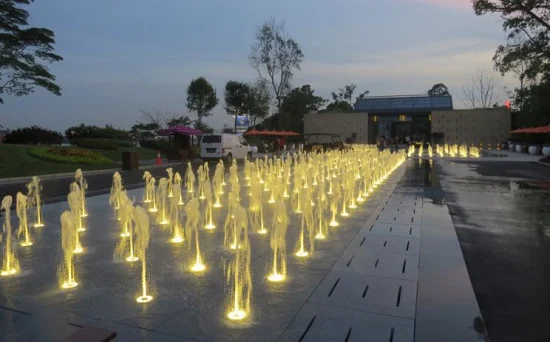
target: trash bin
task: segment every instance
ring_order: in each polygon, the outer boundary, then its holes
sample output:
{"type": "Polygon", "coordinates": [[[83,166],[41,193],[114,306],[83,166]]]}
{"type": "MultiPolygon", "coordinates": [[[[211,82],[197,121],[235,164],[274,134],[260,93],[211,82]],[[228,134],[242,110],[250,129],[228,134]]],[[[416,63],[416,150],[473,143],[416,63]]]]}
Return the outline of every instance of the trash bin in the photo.
{"type": "Polygon", "coordinates": [[[122,152],[122,169],[125,170],[138,170],[139,168],[139,160],[137,152],[122,152]]]}

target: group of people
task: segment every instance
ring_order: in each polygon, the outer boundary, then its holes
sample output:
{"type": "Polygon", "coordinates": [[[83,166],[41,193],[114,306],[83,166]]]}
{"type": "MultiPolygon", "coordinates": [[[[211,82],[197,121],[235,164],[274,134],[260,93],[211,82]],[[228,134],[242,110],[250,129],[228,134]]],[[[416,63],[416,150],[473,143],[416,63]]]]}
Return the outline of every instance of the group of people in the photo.
{"type": "MultiPolygon", "coordinates": [[[[383,151],[386,147],[390,148],[390,151],[394,152],[398,152],[399,150],[399,145],[400,141],[397,137],[393,138],[387,138],[383,136],[378,139],[378,144],[377,144],[380,151],[383,151]]],[[[405,144],[408,145],[410,144],[410,140],[408,136],[404,139],[405,144]]]]}

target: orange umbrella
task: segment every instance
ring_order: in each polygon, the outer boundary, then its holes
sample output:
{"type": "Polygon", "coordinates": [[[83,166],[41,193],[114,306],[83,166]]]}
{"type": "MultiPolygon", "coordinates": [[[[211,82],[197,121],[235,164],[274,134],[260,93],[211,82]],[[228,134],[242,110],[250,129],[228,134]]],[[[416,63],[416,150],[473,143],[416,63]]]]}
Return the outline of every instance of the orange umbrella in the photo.
{"type": "Polygon", "coordinates": [[[262,132],[255,129],[254,129],[252,130],[251,130],[247,132],[244,133],[244,135],[261,135],[262,133],[262,132]]]}
{"type": "Polygon", "coordinates": [[[288,131],[287,133],[286,131],[287,135],[295,136],[299,136],[301,134],[292,131],[288,131]]]}

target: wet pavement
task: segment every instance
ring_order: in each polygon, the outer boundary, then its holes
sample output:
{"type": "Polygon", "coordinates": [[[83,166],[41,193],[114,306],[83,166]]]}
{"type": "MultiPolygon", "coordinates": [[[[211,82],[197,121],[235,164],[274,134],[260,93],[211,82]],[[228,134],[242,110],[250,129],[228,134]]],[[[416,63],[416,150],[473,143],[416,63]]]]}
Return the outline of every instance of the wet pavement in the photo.
{"type": "Polygon", "coordinates": [[[432,175],[434,188],[442,188],[451,213],[475,292],[491,341],[550,341],[550,330],[547,325],[550,320],[550,207],[550,167],[536,163],[502,162],[491,162],[487,161],[470,163],[437,161],[432,175]]]}
{"type": "MultiPolygon", "coordinates": [[[[107,204],[107,195],[89,197],[90,221],[84,240],[88,251],[78,259],[81,287],[67,293],[57,289],[55,272],[60,259],[58,218],[68,204],[61,202],[45,205],[46,228],[36,232],[35,248],[20,254],[23,274],[0,284],[0,334],[0,339],[40,340],[65,336],[81,326],[95,326],[117,331],[121,340],[207,340],[316,341],[329,338],[340,341],[486,341],[485,324],[491,341],[549,341],[550,333],[545,327],[550,318],[548,286],[550,277],[550,218],[545,207],[550,201],[550,168],[535,163],[422,161],[410,160],[395,173],[353,217],[349,219],[318,248],[315,257],[305,262],[289,259],[290,283],[273,287],[263,276],[269,263],[269,241],[257,235],[252,236],[252,263],[254,282],[254,317],[248,326],[234,327],[224,319],[222,262],[227,255],[220,247],[221,231],[203,235],[208,272],[201,277],[192,276],[184,267],[190,251],[166,244],[170,232],[154,228],[151,245],[151,268],[156,301],[148,306],[136,306],[133,296],[138,290],[138,269],[113,259],[113,250],[118,238],[117,225],[107,204]]],[[[287,242],[289,248],[294,248],[299,220],[293,215],[287,242]]],[[[142,171],[122,175],[125,183],[140,187],[142,171]]],[[[111,174],[103,180],[95,180],[101,191],[110,188],[111,174]]],[[[132,196],[141,197],[141,189],[129,191],[132,196]]],[[[60,183],[58,191],[65,193],[66,184],[60,183]]]]}

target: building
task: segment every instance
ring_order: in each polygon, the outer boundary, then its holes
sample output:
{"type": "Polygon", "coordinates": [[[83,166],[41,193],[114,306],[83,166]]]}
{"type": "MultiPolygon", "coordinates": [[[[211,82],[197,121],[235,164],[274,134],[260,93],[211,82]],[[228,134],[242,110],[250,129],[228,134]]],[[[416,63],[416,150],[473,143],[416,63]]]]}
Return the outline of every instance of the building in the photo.
{"type": "Polygon", "coordinates": [[[431,128],[432,132],[436,132],[443,133],[444,142],[450,144],[456,144],[477,145],[481,144],[485,147],[490,146],[496,146],[500,143],[507,140],[511,129],[511,112],[505,108],[491,108],[489,109],[457,110],[445,111],[436,111],[432,112],[431,128]]]}
{"type": "Polygon", "coordinates": [[[336,137],[342,140],[352,138],[358,143],[375,143],[380,138],[396,138],[401,142],[409,141],[414,142],[431,142],[435,137],[438,143],[477,145],[481,143],[484,147],[489,144],[495,146],[506,139],[511,126],[511,118],[509,110],[504,108],[464,110],[454,110],[452,96],[407,95],[405,96],[380,96],[358,99],[354,107],[355,111],[350,113],[339,113],[329,112],[305,114],[304,119],[304,132],[307,138],[314,142],[328,142],[336,137]]]}
{"type": "Polygon", "coordinates": [[[324,113],[309,113],[304,115],[304,129],[305,139],[313,143],[331,143],[335,139],[344,141],[348,138],[355,138],[355,143],[368,143],[369,131],[368,133],[369,123],[369,118],[368,113],[358,112],[350,112],[346,113],[336,112],[328,112],[324,113]]]}

